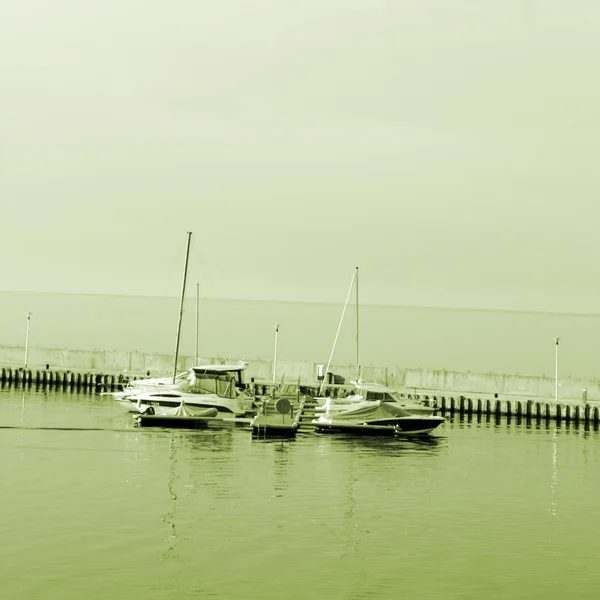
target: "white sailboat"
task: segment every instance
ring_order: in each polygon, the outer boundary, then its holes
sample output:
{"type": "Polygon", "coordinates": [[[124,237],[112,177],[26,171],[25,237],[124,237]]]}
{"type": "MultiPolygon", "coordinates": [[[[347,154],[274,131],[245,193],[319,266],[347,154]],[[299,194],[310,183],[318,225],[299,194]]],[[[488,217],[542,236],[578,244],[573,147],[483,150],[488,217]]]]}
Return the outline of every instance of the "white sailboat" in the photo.
{"type": "Polygon", "coordinates": [[[192,367],[189,382],[178,386],[166,389],[157,389],[132,396],[128,399],[140,413],[166,414],[173,413],[183,404],[192,409],[215,408],[221,417],[240,417],[255,413],[254,406],[254,397],[246,392],[242,380],[242,373],[245,367],[244,363],[236,365],[207,365],[192,367]]]}
{"type": "MultiPolygon", "coordinates": [[[[130,406],[131,402],[131,397],[146,393],[151,393],[158,390],[171,389],[176,389],[191,382],[193,378],[192,369],[176,374],[175,377],[169,376],[132,380],[120,391],[112,394],[115,399],[126,406],[130,406]]],[[[196,322],[195,345],[194,365],[198,365],[199,316],[199,285],[197,282],[196,287],[196,322]]],[[[178,326],[176,347],[177,346],[174,362],[174,372],[176,372],[177,364],[177,358],[180,334],[180,322],[178,326]]],[[[185,282],[184,284],[181,299],[180,314],[181,316],[185,289],[185,282]]],[[[186,263],[185,270],[187,273],[187,258],[189,254],[189,237],[188,240],[188,247],[186,253],[186,263]]],[[[187,234],[191,237],[191,231],[187,234]]]]}
{"type": "MultiPolygon", "coordinates": [[[[156,389],[168,389],[175,388],[190,381],[190,371],[177,374],[177,367],[184,299],[187,276],[187,272],[192,232],[187,232],[187,239],[183,281],[180,302],[179,314],[176,338],[176,344],[173,368],[173,375],[170,377],[163,377],[132,380],[128,384],[123,390],[112,394],[115,399],[126,406],[130,405],[132,397],[147,392],[151,392],[156,389]]],[[[196,331],[196,341],[198,338],[198,331],[196,331]]]]}
{"type": "MultiPolygon", "coordinates": [[[[324,402],[315,413],[320,415],[311,422],[319,432],[369,433],[419,435],[429,433],[446,420],[442,417],[432,415],[433,410],[420,404],[406,401],[395,394],[386,386],[365,382],[360,379],[358,299],[358,268],[356,266],[326,371],[328,372],[340,329],[352,288],[356,289],[356,380],[352,382],[355,388],[351,394],[344,398],[321,397],[324,402]]],[[[318,392],[320,396],[324,385],[324,379],[318,392]]]]}
{"type": "Polygon", "coordinates": [[[322,413],[326,412],[333,413],[348,409],[351,406],[364,401],[380,401],[393,403],[401,407],[410,413],[416,415],[431,415],[436,411],[435,407],[413,401],[403,397],[395,390],[384,385],[376,383],[367,383],[360,380],[358,381],[351,381],[353,388],[346,397],[330,398],[325,398],[325,402],[315,408],[315,413],[322,413]]]}
{"type": "MultiPolygon", "coordinates": [[[[188,233],[183,280],[181,294],[172,377],[167,377],[135,381],[122,393],[121,400],[125,400],[140,413],[176,417],[181,420],[202,409],[215,409],[220,417],[240,417],[252,410],[254,398],[245,392],[241,374],[246,366],[242,363],[234,365],[197,365],[183,373],[177,373],[181,330],[192,231],[188,233]]],[[[196,329],[195,362],[198,362],[198,294],[196,300],[196,329]]]]}

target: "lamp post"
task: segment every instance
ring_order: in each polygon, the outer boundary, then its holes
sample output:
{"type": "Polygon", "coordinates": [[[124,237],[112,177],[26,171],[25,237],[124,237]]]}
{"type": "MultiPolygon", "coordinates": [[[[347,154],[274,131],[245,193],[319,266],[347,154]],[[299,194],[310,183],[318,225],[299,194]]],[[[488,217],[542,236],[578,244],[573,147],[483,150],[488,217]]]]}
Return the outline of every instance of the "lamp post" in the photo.
{"type": "Polygon", "coordinates": [[[29,338],[31,317],[33,313],[29,312],[26,313],[27,319],[26,335],[25,346],[24,367],[25,371],[27,369],[28,361],[29,338]]]}
{"type": "Polygon", "coordinates": [[[273,373],[273,385],[275,385],[276,378],[277,358],[278,335],[278,333],[280,325],[278,324],[277,324],[273,326],[275,330],[275,341],[274,352],[273,373]]]}
{"type": "Polygon", "coordinates": [[[555,337],[554,339],[553,337],[555,344],[555,402],[558,403],[558,349],[560,337],[555,337]]]}

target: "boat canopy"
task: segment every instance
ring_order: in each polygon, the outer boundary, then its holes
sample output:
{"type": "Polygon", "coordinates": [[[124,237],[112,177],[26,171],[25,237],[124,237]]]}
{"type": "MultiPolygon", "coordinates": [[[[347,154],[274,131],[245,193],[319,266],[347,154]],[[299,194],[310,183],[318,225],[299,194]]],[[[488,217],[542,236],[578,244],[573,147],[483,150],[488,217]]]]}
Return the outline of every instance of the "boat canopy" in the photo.
{"type": "Polygon", "coordinates": [[[193,394],[215,394],[223,398],[233,399],[238,396],[237,389],[237,383],[235,375],[229,374],[202,373],[202,374],[195,373],[196,377],[187,385],[180,388],[181,392],[193,394]]]}
{"type": "Polygon", "coordinates": [[[198,374],[219,374],[229,372],[240,372],[245,369],[245,365],[240,364],[234,365],[219,364],[217,365],[203,365],[191,367],[193,371],[198,374]]]}
{"type": "Polygon", "coordinates": [[[203,365],[196,366],[191,368],[192,375],[190,378],[190,383],[194,385],[194,381],[205,377],[224,376],[237,377],[237,385],[243,387],[242,373],[245,368],[245,363],[240,363],[236,364],[225,364],[203,365]]]}
{"type": "Polygon", "coordinates": [[[397,393],[392,389],[380,384],[374,383],[353,382],[355,389],[348,396],[362,396],[365,400],[372,401],[397,402],[400,398],[397,393]]]}
{"type": "Polygon", "coordinates": [[[395,404],[382,402],[372,405],[362,406],[345,410],[335,415],[333,419],[337,421],[343,421],[348,420],[362,422],[370,421],[378,419],[384,419],[406,417],[414,417],[412,414],[395,404]]]}

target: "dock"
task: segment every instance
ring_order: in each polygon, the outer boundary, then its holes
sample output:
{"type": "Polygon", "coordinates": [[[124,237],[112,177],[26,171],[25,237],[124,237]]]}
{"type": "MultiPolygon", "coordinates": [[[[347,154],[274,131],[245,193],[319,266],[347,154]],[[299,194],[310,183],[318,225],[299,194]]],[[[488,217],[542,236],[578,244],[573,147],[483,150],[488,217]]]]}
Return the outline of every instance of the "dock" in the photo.
{"type": "Polygon", "coordinates": [[[289,398],[284,396],[279,398],[269,398],[264,400],[258,412],[251,422],[252,435],[255,437],[267,437],[271,436],[282,437],[292,437],[296,435],[303,412],[308,397],[304,396],[297,398],[289,398]]]}
{"type": "Polygon", "coordinates": [[[7,385],[44,387],[50,389],[68,389],[110,391],[117,391],[122,389],[132,380],[145,377],[145,374],[136,375],[130,374],[101,373],[97,372],[71,370],[31,369],[4,367],[0,369],[0,383],[3,387],[7,385]]]}

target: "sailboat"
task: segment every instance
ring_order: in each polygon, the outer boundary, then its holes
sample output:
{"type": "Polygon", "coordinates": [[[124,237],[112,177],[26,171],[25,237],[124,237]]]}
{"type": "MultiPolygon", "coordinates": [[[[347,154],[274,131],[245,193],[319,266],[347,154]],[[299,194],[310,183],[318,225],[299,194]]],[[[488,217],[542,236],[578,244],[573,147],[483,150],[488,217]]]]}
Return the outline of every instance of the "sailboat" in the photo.
{"type": "MultiPolygon", "coordinates": [[[[125,393],[125,399],[141,414],[173,417],[169,422],[175,423],[174,418],[182,421],[188,418],[199,418],[198,411],[205,411],[199,416],[213,418],[216,414],[219,418],[244,416],[252,410],[255,399],[246,392],[241,375],[246,365],[242,363],[233,365],[196,365],[184,373],[177,373],[179,350],[191,236],[192,232],[188,233],[183,281],[182,285],[172,377],[159,378],[152,380],[138,380],[125,393]]],[[[198,362],[198,294],[196,300],[196,329],[195,362],[198,362]]]]}
{"type": "MultiPolygon", "coordinates": [[[[360,379],[358,302],[358,267],[356,267],[352,280],[326,371],[328,372],[337,339],[353,286],[356,291],[356,379],[353,383],[355,387],[354,392],[344,399],[326,398],[320,415],[311,422],[318,432],[336,432],[353,433],[419,435],[428,434],[446,420],[442,417],[433,415],[427,406],[419,415],[410,411],[410,404],[402,405],[404,401],[384,386],[366,383],[360,379]]],[[[321,395],[324,380],[319,391],[321,395]]],[[[415,409],[422,408],[415,403],[415,409]]]]}
{"type": "MultiPolygon", "coordinates": [[[[176,389],[193,382],[194,378],[193,369],[176,374],[175,379],[171,376],[131,380],[121,391],[111,393],[114,398],[126,406],[131,406],[131,398],[138,395],[156,392],[167,389],[176,389]]],[[[195,344],[194,365],[198,365],[199,314],[199,285],[197,282],[196,287],[196,325],[195,344]]],[[[177,340],[179,340],[180,332],[178,327],[177,340]]],[[[176,341],[177,349],[180,341],[176,341]]],[[[175,364],[178,362],[176,357],[175,364]]],[[[184,297],[184,293],[182,293],[182,298],[184,297]]]]}
{"type": "MultiPolygon", "coordinates": [[[[179,315],[176,339],[176,345],[173,369],[173,375],[170,377],[162,377],[131,380],[122,390],[112,394],[116,400],[130,407],[132,397],[143,393],[150,392],[159,389],[169,389],[178,387],[191,381],[191,371],[185,372],[177,373],[177,367],[183,308],[187,276],[187,272],[192,232],[187,232],[187,240],[183,282],[180,303],[179,315]]],[[[197,349],[198,329],[196,329],[196,347],[197,349]]],[[[196,320],[196,328],[198,327],[198,317],[196,320]]],[[[194,363],[197,364],[197,357],[194,363]]]]}
{"type": "MultiPolygon", "coordinates": [[[[186,371],[178,373],[174,378],[170,376],[132,380],[120,391],[111,394],[115,399],[125,406],[130,408],[137,403],[137,396],[152,394],[157,394],[160,396],[163,391],[177,389],[193,384],[199,373],[204,373],[211,365],[204,366],[198,364],[199,314],[199,285],[197,282],[196,287],[196,326],[194,364],[196,366],[186,371]]],[[[239,364],[234,365],[230,365],[230,372],[234,373],[239,371],[239,364]]],[[[219,365],[220,369],[219,372],[224,372],[223,365],[219,365]]],[[[180,332],[178,328],[177,338],[179,339],[180,332]]],[[[240,381],[240,387],[245,387],[240,381]]]]}

